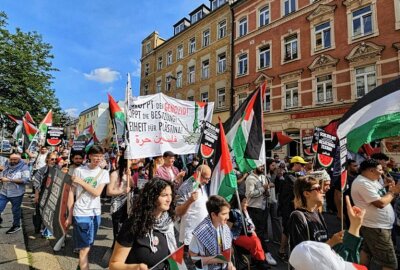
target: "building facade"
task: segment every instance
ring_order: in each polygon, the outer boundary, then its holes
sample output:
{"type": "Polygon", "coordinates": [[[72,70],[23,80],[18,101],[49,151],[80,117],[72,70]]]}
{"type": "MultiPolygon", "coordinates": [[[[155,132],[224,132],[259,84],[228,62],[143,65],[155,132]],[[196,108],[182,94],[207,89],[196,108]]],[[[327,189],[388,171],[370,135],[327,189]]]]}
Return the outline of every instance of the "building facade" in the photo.
{"type": "Polygon", "coordinates": [[[264,106],[264,125],[268,139],[272,132],[283,131],[297,141],[277,152],[291,156],[302,153],[302,137],[310,135],[314,127],[327,125],[331,120],[339,118],[360,98],[378,85],[389,81],[400,75],[400,0],[321,0],[317,1],[307,0],[239,0],[231,5],[234,18],[233,36],[234,40],[233,54],[234,58],[233,69],[234,83],[234,106],[236,107],[262,82],[266,80],[268,85],[264,106]]]}
{"type": "Polygon", "coordinates": [[[141,95],[155,94],[160,92],[179,99],[214,102],[214,110],[213,123],[217,122],[218,116],[224,121],[229,117],[233,97],[231,72],[232,16],[228,0],[211,0],[209,7],[203,4],[191,12],[189,18],[184,18],[173,25],[174,35],[167,40],[161,38],[156,31],[151,34],[142,41],[141,75],[140,90],[141,95]]]}

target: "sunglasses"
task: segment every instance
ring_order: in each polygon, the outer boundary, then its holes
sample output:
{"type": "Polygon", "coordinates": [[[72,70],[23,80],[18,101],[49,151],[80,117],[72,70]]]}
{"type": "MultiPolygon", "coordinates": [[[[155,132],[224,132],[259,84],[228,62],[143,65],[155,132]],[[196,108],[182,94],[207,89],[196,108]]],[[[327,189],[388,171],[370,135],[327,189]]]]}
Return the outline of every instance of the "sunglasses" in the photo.
{"type": "Polygon", "coordinates": [[[207,178],[203,176],[201,176],[203,179],[208,181],[211,180],[211,177],[207,178]]]}
{"type": "Polygon", "coordinates": [[[50,161],[56,161],[58,159],[54,158],[51,158],[50,161]]]}
{"type": "Polygon", "coordinates": [[[308,190],[309,191],[311,192],[315,190],[315,191],[320,192],[322,189],[322,187],[320,186],[316,187],[315,187],[308,190]]]}

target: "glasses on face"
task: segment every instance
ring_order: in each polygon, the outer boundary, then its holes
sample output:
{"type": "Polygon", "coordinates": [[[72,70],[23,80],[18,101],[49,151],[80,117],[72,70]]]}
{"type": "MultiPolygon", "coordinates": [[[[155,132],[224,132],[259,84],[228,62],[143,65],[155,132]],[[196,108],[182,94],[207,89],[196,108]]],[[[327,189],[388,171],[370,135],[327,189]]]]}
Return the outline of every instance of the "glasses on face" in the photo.
{"type": "Polygon", "coordinates": [[[308,190],[309,191],[311,192],[315,190],[315,191],[320,192],[321,192],[322,188],[321,186],[316,186],[318,187],[314,187],[308,190]]]}
{"type": "Polygon", "coordinates": [[[48,159],[51,161],[56,161],[56,158],[50,158],[52,159],[48,159]]]}
{"type": "Polygon", "coordinates": [[[211,177],[205,177],[203,175],[201,176],[204,180],[208,181],[211,180],[211,177]]]}

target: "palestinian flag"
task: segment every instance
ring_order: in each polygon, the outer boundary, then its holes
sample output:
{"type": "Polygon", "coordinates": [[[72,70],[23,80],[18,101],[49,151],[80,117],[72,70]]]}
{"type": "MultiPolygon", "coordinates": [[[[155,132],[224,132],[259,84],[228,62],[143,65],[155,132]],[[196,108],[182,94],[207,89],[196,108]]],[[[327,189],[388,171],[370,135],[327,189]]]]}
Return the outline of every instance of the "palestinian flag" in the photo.
{"type": "Polygon", "coordinates": [[[228,144],[233,150],[236,161],[240,172],[248,172],[265,163],[265,144],[263,128],[263,105],[262,103],[266,88],[266,82],[261,87],[257,88],[239,107],[229,119],[225,122],[224,127],[228,144]]]}
{"type": "Polygon", "coordinates": [[[88,138],[92,137],[95,132],[92,124],[91,124],[87,127],[86,127],[78,137],[83,138],[81,137],[88,138]]]}
{"type": "Polygon", "coordinates": [[[18,124],[22,124],[22,119],[14,115],[10,114],[6,114],[11,120],[18,124]]]}
{"type": "Polygon", "coordinates": [[[356,153],[362,145],[378,139],[397,136],[400,136],[400,78],[397,79],[379,86],[367,94],[359,100],[346,112],[342,118],[337,131],[338,137],[341,138],[347,137],[347,149],[356,153]]]}
{"type": "Polygon", "coordinates": [[[109,106],[110,116],[111,120],[113,121],[116,134],[123,136],[125,128],[125,115],[124,113],[117,103],[109,93],[108,95],[109,106]]]}
{"type": "Polygon", "coordinates": [[[40,129],[41,133],[46,134],[47,132],[47,128],[48,126],[52,126],[52,110],[50,110],[45,117],[41,122],[39,126],[39,131],[40,129]]]}
{"type": "Polygon", "coordinates": [[[229,203],[237,187],[237,181],[235,173],[234,173],[227,140],[221,120],[220,121],[219,126],[220,130],[219,137],[219,141],[216,152],[216,157],[217,163],[213,171],[210,184],[210,195],[219,195],[225,198],[229,203]]]}
{"type": "Polygon", "coordinates": [[[23,146],[25,151],[27,149],[30,144],[30,143],[34,138],[35,136],[39,131],[34,125],[30,123],[25,119],[23,119],[23,126],[22,130],[24,137],[24,144],[23,146]]]}
{"type": "Polygon", "coordinates": [[[277,149],[278,148],[282,147],[287,144],[293,141],[294,140],[290,137],[282,133],[284,132],[280,131],[278,132],[274,132],[272,135],[272,141],[266,145],[266,149],[269,150],[277,149]]]}
{"type": "Polygon", "coordinates": [[[87,153],[93,145],[97,144],[98,142],[99,144],[99,141],[95,133],[94,132],[91,138],[90,138],[86,144],[85,148],[85,152],[87,153]]]}
{"type": "Polygon", "coordinates": [[[26,111],[24,118],[29,122],[32,124],[36,124],[31,115],[29,112],[30,111],[26,111]]]}
{"type": "Polygon", "coordinates": [[[187,267],[184,261],[184,246],[182,246],[179,248],[167,258],[167,262],[169,265],[169,269],[172,270],[180,270],[187,269],[187,267]]]}

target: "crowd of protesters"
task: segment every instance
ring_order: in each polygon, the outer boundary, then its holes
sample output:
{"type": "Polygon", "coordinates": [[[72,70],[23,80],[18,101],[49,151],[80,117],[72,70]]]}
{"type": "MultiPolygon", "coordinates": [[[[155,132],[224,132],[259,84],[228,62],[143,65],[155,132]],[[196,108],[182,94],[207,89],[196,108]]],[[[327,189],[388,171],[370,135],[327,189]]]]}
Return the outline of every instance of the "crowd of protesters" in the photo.
{"type": "Polygon", "coordinates": [[[72,184],[68,197],[66,226],[71,226],[75,250],[79,255],[78,269],[89,269],[89,252],[95,241],[98,228],[101,224],[102,204],[101,197],[110,198],[113,235],[112,254],[109,263],[110,269],[168,269],[168,263],[163,260],[180,246],[184,246],[184,260],[188,269],[235,269],[235,260],[217,257],[229,249],[236,257],[248,254],[255,269],[267,269],[277,264],[271,252],[271,245],[277,245],[279,251],[274,256],[295,269],[346,269],[351,264],[360,264],[368,267],[373,264],[385,269],[397,269],[398,265],[400,213],[398,171],[395,161],[382,153],[373,154],[360,163],[352,159],[347,160],[347,181],[344,189],[339,176],[334,176],[331,171],[316,169],[312,161],[296,156],[282,160],[278,155],[266,160],[266,164],[244,174],[235,168],[238,190],[229,202],[222,197],[209,194],[209,184],[212,179],[212,169],[195,155],[179,156],[169,151],[158,157],[134,160],[123,159],[123,149],[106,151],[100,146],[94,145],[87,153],[73,152],[67,147],[54,150],[42,145],[37,151],[22,153],[12,153],[7,161],[0,168],[0,215],[10,201],[12,206],[13,222],[7,234],[17,233],[21,228],[21,205],[26,186],[32,185],[33,191],[30,195],[35,205],[34,225],[36,233],[46,238],[52,237],[50,230],[42,224],[39,203],[42,197],[50,169],[55,168],[71,176],[72,184]],[[344,231],[339,227],[330,228],[324,220],[333,216],[339,225],[343,218],[344,231]]]}

